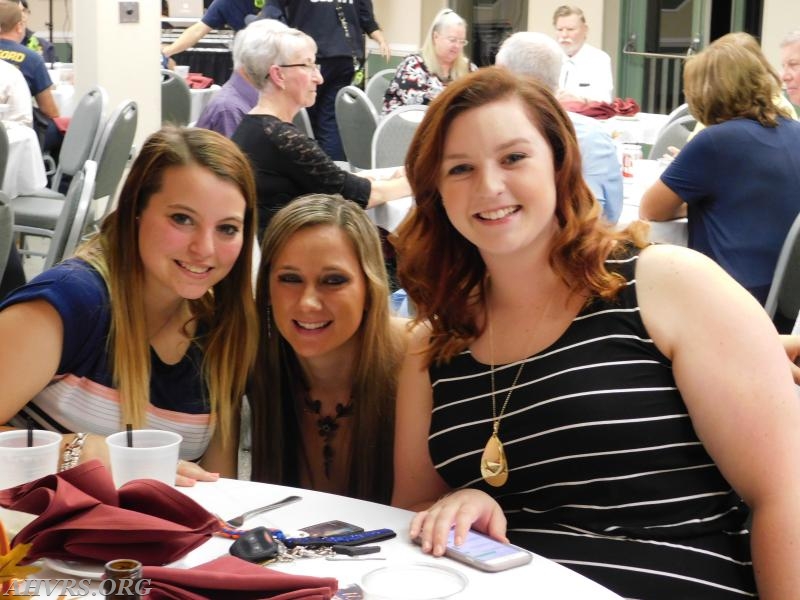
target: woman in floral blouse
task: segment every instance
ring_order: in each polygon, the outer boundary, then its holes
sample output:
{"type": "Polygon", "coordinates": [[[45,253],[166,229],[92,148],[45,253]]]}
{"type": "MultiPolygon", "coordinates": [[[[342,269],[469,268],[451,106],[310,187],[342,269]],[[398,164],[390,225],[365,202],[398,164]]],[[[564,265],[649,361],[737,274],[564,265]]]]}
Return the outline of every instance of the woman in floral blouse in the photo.
{"type": "Polygon", "coordinates": [[[464,53],[464,48],[468,43],[466,36],[466,21],[451,9],[444,9],[437,14],[419,54],[410,54],[398,67],[385,95],[382,114],[387,114],[399,106],[418,104],[426,105],[441,92],[448,83],[478,68],[467,59],[464,53]]]}

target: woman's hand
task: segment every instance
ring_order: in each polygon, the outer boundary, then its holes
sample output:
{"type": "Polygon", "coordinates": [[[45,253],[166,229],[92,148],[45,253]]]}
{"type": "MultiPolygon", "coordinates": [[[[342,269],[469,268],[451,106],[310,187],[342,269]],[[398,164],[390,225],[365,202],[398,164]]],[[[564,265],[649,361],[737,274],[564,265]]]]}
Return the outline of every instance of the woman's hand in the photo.
{"type": "Polygon", "coordinates": [[[199,464],[181,459],[178,463],[176,478],[176,485],[183,487],[193,487],[197,481],[211,482],[216,481],[220,478],[219,473],[215,473],[209,472],[202,468],[199,464]]]}
{"type": "Polygon", "coordinates": [[[788,358],[790,362],[790,368],[795,384],[800,385],[800,366],[798,366],[798,360],[800,360],[800,336],[794,335],[780,335],[781,339],[788,358]]]}
{"type": "MultiPolygon", "coordinates": [[[[193,487],[197,481],[211,482],[216,481],[220,478],[219,473],[209,472],[196,463],[184,460],[178,460],[175,484],[182,487],[193,487]]],[[[95,459],[100,460],[110,472],[111,470],[110,458],[104,435],[91,434],[86,437],[79,461],[79,464],[95,459]]],[[[68,434],[67,441],[71,440],[73,434],[68,434]]]]}
{"type": "Polygon", "coordinates": [[[435,556],[443,556],[450,529],[455,528],[454,540],[457,546],[465,540],[467,531],[472,527],[502,542],[508,542],[506,535],[506,518],[499,504],[485,492],[473,489],[462,489],[442,497],[428,509],[420,512],[413,518],[409,532],[412,539],[420,538],[422,550],[435,556]]]}

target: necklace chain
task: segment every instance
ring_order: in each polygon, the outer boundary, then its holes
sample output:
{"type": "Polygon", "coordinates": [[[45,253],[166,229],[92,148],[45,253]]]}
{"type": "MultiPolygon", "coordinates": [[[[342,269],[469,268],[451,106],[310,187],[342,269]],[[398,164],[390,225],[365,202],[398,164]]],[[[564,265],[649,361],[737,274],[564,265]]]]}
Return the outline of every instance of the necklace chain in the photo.
{"type": "Polygon", "coordinates": [[[500,422],[505,412],[508,403],[527,361],[523,360],[518,369],[501,408],[499,416],[497,415],[496,408],[495,366],[494,360],[493,331],[491,317],[488,320],[488,326],[490,353],[490,376],[492,404],[493,434],[496,436],[499,430],[500,422]]]}
{"type": "MultiPolygon", "coordinates": [[[[489,352],[492,411],[492,433],[486,443],[481,458],[480,467],[481,475],[485,482],[494,487],[501,487],[506,483],[509,473],[509,466],[499,434],[500,423],[504,415],[512,394],[528,361],[528,355],[523,358],[518,368],[498,414],[496,404],[495,361],[493,339],[493,326],[489,307],[487,306],[486,315],[489,343],[489,352]]],[[[553,296],[550,296],[536,322],[535,332],[548,310],[553,296]]]]}

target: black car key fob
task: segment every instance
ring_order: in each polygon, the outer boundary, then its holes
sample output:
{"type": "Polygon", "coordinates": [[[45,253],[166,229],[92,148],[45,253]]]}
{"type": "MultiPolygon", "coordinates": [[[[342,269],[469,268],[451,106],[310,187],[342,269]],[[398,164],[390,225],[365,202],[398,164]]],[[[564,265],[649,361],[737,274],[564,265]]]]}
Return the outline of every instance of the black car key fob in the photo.
{"type": "Polygon", "coordinates": [[[266,527],[260,526],[242,533],[239,538],[234,541],[229,550],[230,554],[249,562],[260,563],[276,557],[279,552],[279,546],[266,527]]]}

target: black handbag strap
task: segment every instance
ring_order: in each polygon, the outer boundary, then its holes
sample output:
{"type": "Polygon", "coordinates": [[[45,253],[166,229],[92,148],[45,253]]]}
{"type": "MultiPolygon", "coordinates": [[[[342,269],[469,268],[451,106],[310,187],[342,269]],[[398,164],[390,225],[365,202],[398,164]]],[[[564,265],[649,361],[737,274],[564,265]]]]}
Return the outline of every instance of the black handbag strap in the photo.
{"type": "Polygon", "coordinates": [[[351,48],[351,52],[353,60],[354,70],[357,71],[360,69],[360,64],[355,47],[354,40],[350,33],[350,29],[345,16],[341,5],[337,1],[335,4],[335,8],[345,36],[351,48]]]}

